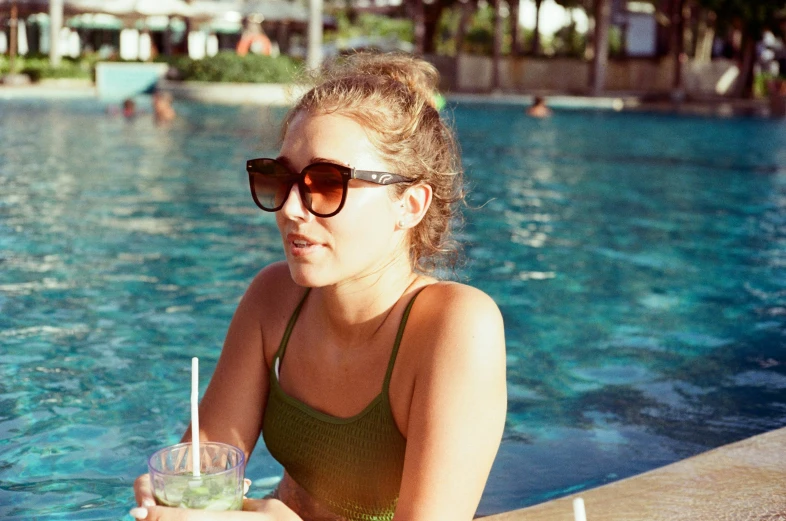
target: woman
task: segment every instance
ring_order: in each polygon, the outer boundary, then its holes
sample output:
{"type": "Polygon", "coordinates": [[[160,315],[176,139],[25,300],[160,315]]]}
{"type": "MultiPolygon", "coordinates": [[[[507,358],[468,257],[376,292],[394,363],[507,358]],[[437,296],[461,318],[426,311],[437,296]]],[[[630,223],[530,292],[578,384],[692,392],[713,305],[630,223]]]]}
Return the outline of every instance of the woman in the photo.
{"type": "Polygon", "coordinates": [[[277,159],[254,159],[247,163],[255,203],[264,210],[275,211],[287,261],[267,266],[254,278],[232,319],[220,359],[200,406],[200,439],[231,443],[250,455],[262,433],[268,450],[286,469],[282,481],[270,498],[244,501],[244,512],[212,513],[154,507],[146,474],[134,486],[139,507],[131,511],[138,519],[383,520],[472,520],[501,439],[506,414],[506,384],[503,322],[498,308],[487,295],[469,286],[438,280],[429,274],[450,252],[449,229],[462,194],[460,162],[453,136],[433,106],[438,74],[427,62],[399,55],[356,55],[328,72],[326,79],[303,96],[284,121],[282,147],[277,159]]]}

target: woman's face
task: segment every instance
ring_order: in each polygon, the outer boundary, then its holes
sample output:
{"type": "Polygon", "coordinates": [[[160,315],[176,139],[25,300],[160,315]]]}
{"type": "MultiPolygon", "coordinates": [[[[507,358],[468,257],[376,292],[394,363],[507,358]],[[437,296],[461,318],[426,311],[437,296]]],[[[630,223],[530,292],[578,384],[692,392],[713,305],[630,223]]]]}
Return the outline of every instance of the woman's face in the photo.
{"type": "MultiPolygon", "coordinates": [[[[294,185],[282,209],[276,213],[276,219],[283,241],[286,257],[293,280],[301,286],[320,287],[359,279],[384,268],[396,254],[402,254],[402,232],[396,232],[396,223],[400,216],[400,205],[391,199],[389,188],[355,179],[349,181],[345,203],[339,214],[326,218],[316,217],[308,211],[302,202],[298,187],[294,185]]],[[[293,172],[299,172],[310,163],[326,161],[366,170],[390,171],[388,164],[381,160],[361,125],[349,118],[337,114],[313,115],[301,112],[289,123],[279,157],[293,172]]]]}

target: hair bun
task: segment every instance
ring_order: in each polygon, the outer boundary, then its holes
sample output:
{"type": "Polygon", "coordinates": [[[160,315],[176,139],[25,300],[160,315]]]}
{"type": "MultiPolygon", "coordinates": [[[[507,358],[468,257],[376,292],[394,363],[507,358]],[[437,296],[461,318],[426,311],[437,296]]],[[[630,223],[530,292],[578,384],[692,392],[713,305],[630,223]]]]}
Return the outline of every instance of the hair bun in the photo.
{"type": "Polygon", "coordinates": [[[422,98],[431,106],[436,109],[440,108],[438,87],[439,83],[439,73],[435,67],[424,60],[415,58],[411,55],[399,53],[379,53],[361,52],[344,57],[339,66],[334,69],[337,76],[341,77],[361,75],[366,75],[390,78],[404,85],[414,96],[422,98]]]}

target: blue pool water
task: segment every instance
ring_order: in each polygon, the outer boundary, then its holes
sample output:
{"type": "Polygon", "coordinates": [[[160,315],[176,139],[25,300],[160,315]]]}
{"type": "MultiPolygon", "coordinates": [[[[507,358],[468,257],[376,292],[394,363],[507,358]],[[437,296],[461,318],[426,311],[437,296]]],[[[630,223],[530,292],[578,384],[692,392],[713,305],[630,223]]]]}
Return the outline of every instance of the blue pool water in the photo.
{"type": "MultiPolygon", "coordinates": [[[[525,118],[519,106],[465,105],[452,107],[472,187],[463,233],[468,262],[457,275],[491,294],[504,312],[508,350],[509,415],[503,442],[479,510],[485,514],[522,507],[636,474],[786,424],[786,123],[757,119],[717,119],[638,113],[560,111],[546,121],[525,118]]],[[[155,449],[178,440],[188,420],[190,356],[202,358],[202,391],[215,364],[232,311],[251,277],[262,266],[281,257],[274,219],[256,209],[247,192],[243,160],[274,151],[279,109],[179,104],[180,119],[168,128],[156,127],[147,113],[130,122],[107,114],[98,101],[16,101],[0,101],[0,519],[122,519],[132,504],[131,484],[155,449]]],[[[274,486],[280,469],[260,445],[247,468],[256,498],[274,486]]]]}

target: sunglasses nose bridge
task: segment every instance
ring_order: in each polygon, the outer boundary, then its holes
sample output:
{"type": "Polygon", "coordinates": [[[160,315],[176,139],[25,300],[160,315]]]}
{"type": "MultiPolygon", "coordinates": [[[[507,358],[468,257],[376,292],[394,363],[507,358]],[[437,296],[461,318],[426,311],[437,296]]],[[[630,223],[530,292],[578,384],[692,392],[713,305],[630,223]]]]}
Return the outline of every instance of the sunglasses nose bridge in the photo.
{"type": "Polygon", "coordinates": [[[281,211],[292,216],[297,216],[306,217],[313,212],[310,211],[310,199],[308,199],[308,192],[305,187],[302,175],[297,180],[293,179],[290,183],[281,206],[281,211]]]}

